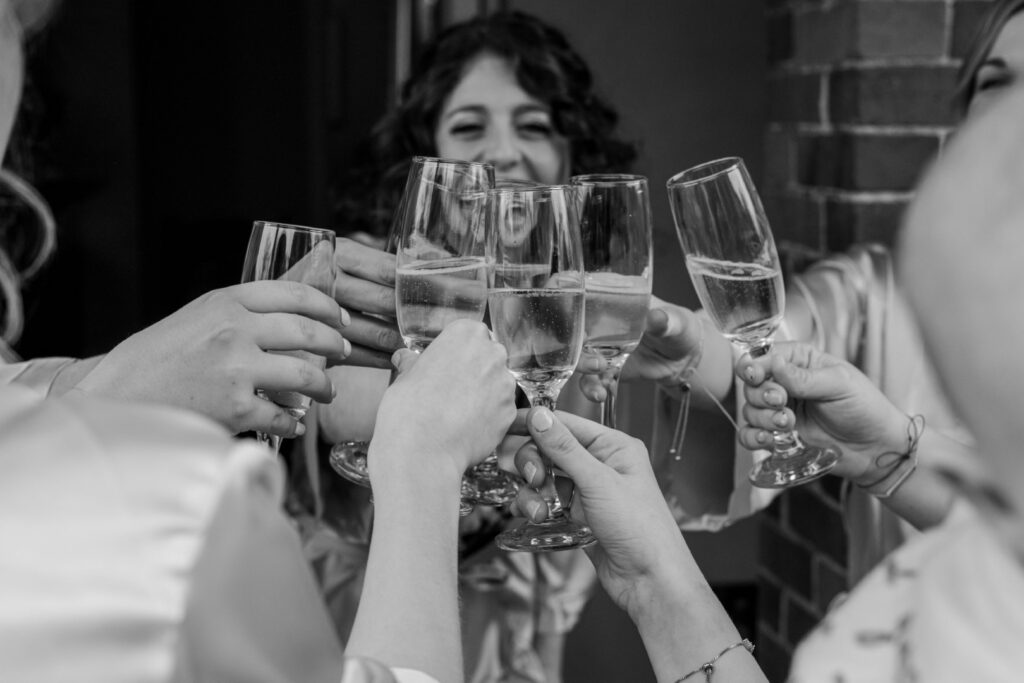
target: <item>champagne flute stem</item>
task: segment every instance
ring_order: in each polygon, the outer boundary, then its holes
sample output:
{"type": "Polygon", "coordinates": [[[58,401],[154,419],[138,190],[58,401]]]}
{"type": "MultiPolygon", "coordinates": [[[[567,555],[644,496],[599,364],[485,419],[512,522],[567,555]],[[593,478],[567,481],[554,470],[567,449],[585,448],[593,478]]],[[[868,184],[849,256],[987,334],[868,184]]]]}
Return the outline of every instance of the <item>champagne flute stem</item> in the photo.
{"type": "Polygon", "coordinates": [[[690,383],[684,382],[679,385],[679,389],[681,393],[679,407],[668,454],[678,461],[682,456],[681,452],[688,422],[691,391],[690,383]]]}
{"type": "Polygon", "coordinates": [[[617,428],[616,412],[617,400],[616,402],[621,367],[617,365],[613,365],[607,372],[603,373],[602,382],[606,390],[606,397],[602,404],[601,424],[613,429],[617,428]]]}
{"type": "MultiPolygon", "coordinates": [[[[556,519],[564,516],[564,509],[557,489],[553,464],[547,456],[541,455],[545,470],[545,479],[539,491],[548,508],[548,520],[556,519]]],[[[539,392],[531,395],[527,394],[533,407],[544,407],[554,412],[556,408],[556,397],[550,394],[539,392]]]]}

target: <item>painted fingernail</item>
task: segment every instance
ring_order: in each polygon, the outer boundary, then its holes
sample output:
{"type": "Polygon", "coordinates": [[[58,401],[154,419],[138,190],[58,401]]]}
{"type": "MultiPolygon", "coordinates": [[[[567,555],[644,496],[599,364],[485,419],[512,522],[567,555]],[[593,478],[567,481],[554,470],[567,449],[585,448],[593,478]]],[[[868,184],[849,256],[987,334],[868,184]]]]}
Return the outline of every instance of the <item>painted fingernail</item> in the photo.
{"type": "Polygon", "coordinates": [[[788,423],[788,417],[785,411],[779,411],[774,414],[773,419],[773,423],[781,427],[785,427],[788,423]]]}
{"type": "Polygon", "coordinates": [[[764,392],[764,400],[770,405],[782,405],[783,401],[782,395],[779,391],[772,389],[764,392]]]}
{"type": "Polygon", "coordinates": [[[347,339],[343,339],[343,356],[347,358],[351,354],[352,350],[351,343],[347,339]]]}
{"type": "Polygon", "coordinates": [[[769,440],[769,436],[768,432],[762,430],[757,433],[756,438],[757,442],[763,444],[767,443],[769,440]]]}
{"type": "Polygon", "coordinates": [[[296,423],[295,433],[296,437],[304,435],[306,431],[306,426],[301,422],[296,423]]]}
{"type": "Polygon", "coordinates": [[[536,474],[538,469],[535,464],[531,462],[527,462],[523,467],[523,472],[528,483],[533,483],[536,474]]]}
{"type": "Polygon", "coordinates": [[[553,420],[550,411],[545,408],[539,408],[534,413],[531,419],[531,423],[534,429],[539,432],[547,431],[553,425],[553,420]]]}
{"type": "Polygon", "coordinates": [[[534,501],[527,505],[529,515],[531,519],[536,518],[539,511],[540,511],[542,504],[538,501],[534,501]]]}
{"type": "Polygon", "coordinates": [[[744,372],[745,377],[750,381],[754,381],[755,377],[755,372],[753,366],[748,366],[744,372]]]}

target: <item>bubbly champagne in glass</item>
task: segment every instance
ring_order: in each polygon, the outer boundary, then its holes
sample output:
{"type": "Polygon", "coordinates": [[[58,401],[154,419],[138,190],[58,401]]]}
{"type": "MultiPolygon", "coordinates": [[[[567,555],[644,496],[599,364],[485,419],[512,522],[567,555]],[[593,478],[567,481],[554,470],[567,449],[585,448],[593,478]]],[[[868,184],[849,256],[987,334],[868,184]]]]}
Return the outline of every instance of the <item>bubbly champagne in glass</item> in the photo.
{"type": "Polygon", "coordinates": [[[751,263],[740,263],[688,256],[686,263],[697,293],[716,326],[727,339],[749,346],[770,337],[781,321],[784,307],[784,290],[781,270],[777,267],[751,263]]]}
{"type": "Polygon", "coordinates": [[[616,358],[621,355],[632,353],[643,334],[650,300],[650,284],[647,277],[606,272],[587,273],[586,280],[586,304],[584,353],[596,355],[606,358],[616,358]]]}
{"type": "Polygon", "coordinates": [[[481,257],[461,257],[415,262],[399,267],[396,272],[396,304],[399,328],[408,347],[422,351],[450,322],[459,319],[483,320],[487,302],[487,262],[481,257]]]}
{"type": "Polygon", "coordinates": [[[506,347],[508,354],[508,370],[525,389],[556,391],[571,377],[579,358],[583,332],[584,290],[580,289],[497,289],[491,291],[488,298],[492,328],[496,338],[506,347]]]}

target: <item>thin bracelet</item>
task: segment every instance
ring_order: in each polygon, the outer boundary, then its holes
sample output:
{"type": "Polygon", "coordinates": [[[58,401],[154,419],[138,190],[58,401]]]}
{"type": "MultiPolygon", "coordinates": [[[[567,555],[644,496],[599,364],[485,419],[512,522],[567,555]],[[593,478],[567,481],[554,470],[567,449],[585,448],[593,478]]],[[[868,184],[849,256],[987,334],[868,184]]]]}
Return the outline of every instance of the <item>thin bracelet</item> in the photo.
{"type": "MultiPolygon", "coordinates": [[[[858,487],[865,490],[874,497],[882,500],[890,498],[906,481],[916,470],[918,465],[918,445],[925,428],[925,417],[919,414],[909,418],[907,431],[908,445],[906,453],[898,454],[896,460],[888,472],[878,479],[868,484],[857,484],[858,487]],[[900,472],[893,482],[880,492],[870,490],[890,478],[896,471],[900,472]],[[906,462],[907,466],[899,471],[906,462]]],[[[893,454],[888,452],[876,459],[876,465],[883,456],[893,454]]]]}
{"type": "Polygon", "coordinates": [[[692,671],[675,681],[675,683],[680,683],[702,672],[705,676],[705,683],[711,683],[712,677],[715,670],[715,665],[720,658],[732,650],[742,646],[748,653],[753,654],[755,646],[747,639],[745,638],[726,647],[714,657],[710,660],[702,664],[692,671]]]}

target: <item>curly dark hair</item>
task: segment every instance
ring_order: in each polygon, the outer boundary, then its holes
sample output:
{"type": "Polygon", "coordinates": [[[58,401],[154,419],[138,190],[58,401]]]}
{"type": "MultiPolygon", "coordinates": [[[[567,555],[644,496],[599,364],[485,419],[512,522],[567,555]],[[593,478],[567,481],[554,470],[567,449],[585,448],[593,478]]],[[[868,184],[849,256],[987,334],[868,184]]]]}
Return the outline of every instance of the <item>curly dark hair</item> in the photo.
{"type": "Polygon", "coordinates": [[[995,42],[1007,22],[1024,8],[1024,0],[998,0],[991,4],[975,33],[960,68],[953,96],[953,104],[956,112],[961,118],[965,117],[975,92],[977,77],[981,67],[988,58],[995,42]]]}
{"type": "Polygon", "coordinates": [[[402,88],[399,104],[382,118],[372,131],[367,163],[358,168],[342,186],[345,190],[337,205],[337,217],[343,230],[383,235],[403,185],[412,155],[436,156],[434,134],[444,101],[459,83],[467,64],[482,53],[491,53],[508,60],[522,89],[551,107],[553,126],[569,142],[570,162],[573,174],[627,171],[637,155],[636,145],[616,137],[617,112],[595,92],[590,69],[560,31],[523,12],[499,12],[447,27],[432,41],[415,61],[414,70],[402,88]]]}

